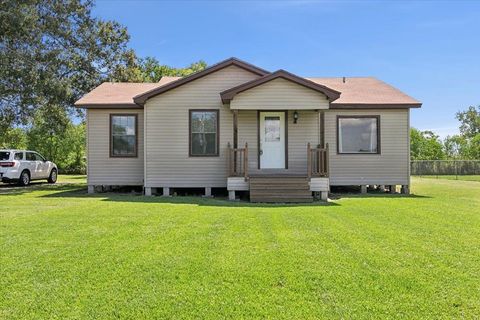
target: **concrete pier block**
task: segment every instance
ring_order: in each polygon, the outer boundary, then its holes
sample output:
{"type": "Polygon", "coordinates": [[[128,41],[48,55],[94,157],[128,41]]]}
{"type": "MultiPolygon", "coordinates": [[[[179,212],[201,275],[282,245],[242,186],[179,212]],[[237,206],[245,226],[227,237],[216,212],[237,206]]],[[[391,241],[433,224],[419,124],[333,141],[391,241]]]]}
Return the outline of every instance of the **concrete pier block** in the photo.
{"type": "Polygon", "coordinates": [[[168,187],[163,187],[163,195],[161,196],[168,197],[170,196],[170,188],[168,187]]]}
{"type": "Polygon", "coordinates": [[[367,192],[367,186],[365,185],[361,185],[361,192],[362,194],[366,194],[367,192]]]}

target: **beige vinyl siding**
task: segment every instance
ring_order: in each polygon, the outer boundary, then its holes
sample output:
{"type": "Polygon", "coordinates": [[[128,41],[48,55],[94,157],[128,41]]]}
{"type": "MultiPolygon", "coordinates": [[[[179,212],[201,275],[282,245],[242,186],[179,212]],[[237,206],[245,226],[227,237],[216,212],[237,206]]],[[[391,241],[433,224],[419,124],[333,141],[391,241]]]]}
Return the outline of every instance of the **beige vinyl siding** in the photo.
{"type": "Polygon", "coordinates": [[[298,111],[299,116],[297,124],[293,124],[293,111],[289,111],[288,120],[288,142],[289,164],[289,171],[300,174],[307,174],[307,143],[310,142],[312,147],[316,147],[319,143],[319,116],[318,112],[311,110],[305,110],[303,111],[298,111]]]}
{"type": "Polygon", "coordinates": [[[228,177],[227,182],[227,189],[230,190],[246,191],[249,190],[249,181],[247,180],[243,177],[228,177]]]}
{"type": "Polygon", "coordinates": [[[257,169],[258,144],[257,131],[257,110],[239,110],[238,113],[238,147],[243,148],[247,142],[248,144],[248,165],[250,173],[255,173],[257,169]]]}
{"type": "Polygon", "coordinates": [[[307,175],[307,144],[309,141],[314,148],[319,142],[319,133],[318,112],[311,110],[302,110],[298,111],[299,117],[297,124],[293,123],[293,110],[288,111],[287,129],[288,139],[288,170],[271,169],[258,170],[258,155],[257,110],[239,110],[238,123],[238,135],[239,147],[243,147],[248,141],[249,155],[249,173],[254,174],[273,172],[299,174],[307,175]]]}
{"type": "Polygon", "coordinates": [[[270,81],[236,95],[230,103],[232,109],[257,110],[255,109],[270,110],[275,110],[328,109],[329,103],[325,95],[316,91],[282,78],[278,78],[270,81]]]}
{"type": "Polygon", "coordinates": [[[227,159],[227,142],[233,143],[233,115],[230,109],[222,104],[219,92],[259,77],[255,74],[235,66],[231,66],[149,99],[145,105],[146,118],[145,125],[146,138],[145,142],[147,149],[145,163],[145,187],[226,187],[228,166],[227,159]],[[219,157],[189,157],[189,109],[219,109],[220,132],[219,157]]]}
{"type": "Polygon", "coordinates": [[[143,110],[107,109],[87,109],[87,185],[143,185],[143,157],[144,153],[143,144],[143,110]],[[138,114],[137,146],[138,148],[137,157],[123,158],[110,158],[110,114],[125,114],[138,114]]]}
{"type": "Polygon", "coordinates": [[[409,113],[408,109],[394,110],[389,110],[381,109],[379,110],[344,110],[340,111],[332,110],[325,111],[325,142],[329,144],[330,150],[330,181],[331,185],[352,185],[375,184],[385,185],[394,184],[409,184],[409,151],[408,130],[409,126],[408,121],[409,113]],[[337,115],[359,115],[363,116],[368,115],[380,115],[380,136],[381,154],[337,154],[337,115]]]}
{"type": "Polygon", "coordinates": [[[316,192],[329,191],[329,178],[319,177],[312,177],[310,181],[310,190],[316,192]]]}

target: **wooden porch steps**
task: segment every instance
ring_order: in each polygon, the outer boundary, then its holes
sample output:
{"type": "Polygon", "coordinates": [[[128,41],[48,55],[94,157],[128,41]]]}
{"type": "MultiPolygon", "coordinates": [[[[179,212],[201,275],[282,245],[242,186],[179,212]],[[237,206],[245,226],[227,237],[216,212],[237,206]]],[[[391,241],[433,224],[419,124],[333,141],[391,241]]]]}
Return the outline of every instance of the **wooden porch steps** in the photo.
{"type": "Polygon", "coordinates": [[[286,203],[311,202],[313,201],[312,193],[310,190],[309,181],[307,177],[297,176],[250,176],[250,202],[286,203]]]}

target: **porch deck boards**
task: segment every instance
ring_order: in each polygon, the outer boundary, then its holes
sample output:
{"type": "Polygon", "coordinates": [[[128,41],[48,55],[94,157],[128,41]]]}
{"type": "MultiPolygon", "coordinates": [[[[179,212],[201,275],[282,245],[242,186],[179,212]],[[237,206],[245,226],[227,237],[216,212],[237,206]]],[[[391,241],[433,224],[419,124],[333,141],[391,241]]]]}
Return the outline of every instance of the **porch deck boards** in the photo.
{"type": "Polygon", "coordinates": [[[277,176],[255,175],[250,177],[250,201],[253,202],[287,203],[304,202],[312,202],[313,200],[312,193],[309,186],[309,179],[305,176],[291,175],[277,176]]]}

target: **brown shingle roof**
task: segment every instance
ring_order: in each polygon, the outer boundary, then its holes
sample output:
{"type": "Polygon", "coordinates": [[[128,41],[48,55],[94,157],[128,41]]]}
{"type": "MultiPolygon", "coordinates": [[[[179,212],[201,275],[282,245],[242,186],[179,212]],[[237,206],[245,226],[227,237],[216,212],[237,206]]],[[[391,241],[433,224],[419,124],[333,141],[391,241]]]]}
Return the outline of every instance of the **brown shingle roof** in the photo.
{"type": "Polygon", "coordinates": [[[163,85],[177,80],[180,79],[181,79],[181,77],[171,76],[163,76],[158,83],[159,84],[163,85]]]}
{"type": "Polygon", "coordinates": [[[75,103],[75,106],[84,107],[108,107],[113,105],[115,106],[127,108],[135,107],[139,107],[133,100],[134,96],[164,85],[179,79],[179,77],[162,77],[158,83],[124,83],[104,82],[85,95],[75,103]]]}
{"type": "Polygon", "coordinates": [[[386,83],[373,77],[354,77],[350,78],[346,77],[344,83],[342,78],[306,78],[319,84],[326,86],[342,93],[339,98],[331,103],[332,108],[349,107],[360,107],[364,106],[373,107],[377,106],[380,107],[386,106],[387,107],[420,107],[421,103],[415,99],[386,83]]]}
{"type": "MultiPolygon", "coordinates": [[[[315,78],[306,79],[341,93],[339,98],[331,102],[331,108],[393,108],[420,107],[421,103],[390,85],[382,81],[372,77],[358,77],[346,78],[344,83],[342,78],[315,78]]],[[[184,78],[176,77],[162,77],[158,83],[117,83],[105,82],[87,94],[75,103],[75,106],[81,107],[102,108],[116,107],[121,108],[138,108],[142,107],[134,102],[134,97],[147,94],[153,91],[156,95],[159,88],[165,86],[166,90],[173,89],[174,82],[178,80],[180,86],[184,78]]],[[[195,78],[193,75],[187,78],[195,78]]],[[[231,60],[237,63],[237,60],[231,60]]]]}

